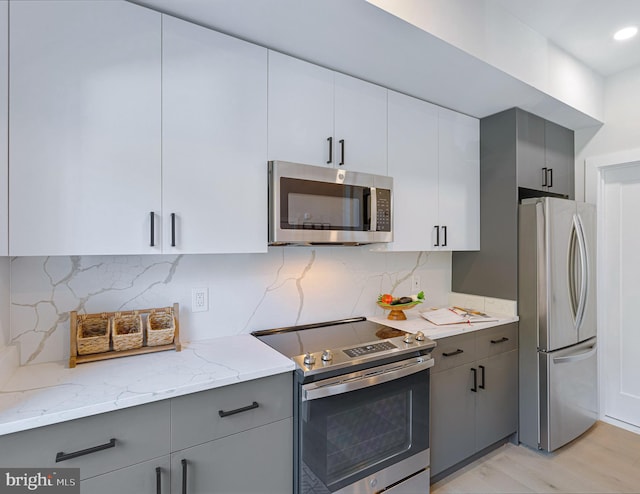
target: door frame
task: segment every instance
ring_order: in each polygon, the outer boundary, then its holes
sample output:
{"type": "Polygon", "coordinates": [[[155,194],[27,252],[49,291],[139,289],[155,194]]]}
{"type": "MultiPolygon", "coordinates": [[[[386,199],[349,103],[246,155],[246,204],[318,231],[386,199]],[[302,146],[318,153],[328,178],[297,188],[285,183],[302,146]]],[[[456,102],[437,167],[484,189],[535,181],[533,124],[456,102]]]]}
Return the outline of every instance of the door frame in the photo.
{"type": "MultiPolygon", "coordinates": [[[[605,299],[606,290],[604,284],[603,254],[604,234],[602,226],[604,221],[604,214],[602,206],[604,201],[604,172],[613,168],[628,166],[634,163],[640,163],[640,148],[626,150],[592,157],[585,159],[585,202],[596,204],[597,208],[597,303],[598,345],[601,350],[607,347],[606,333],[601,330],[609,319],[605,299]]],[[[607,357],[604,351],[598,351],[598,414],[600,420],[631,431],[640,434],[640,428],[605,415],[605,366],[607,357]]]]}

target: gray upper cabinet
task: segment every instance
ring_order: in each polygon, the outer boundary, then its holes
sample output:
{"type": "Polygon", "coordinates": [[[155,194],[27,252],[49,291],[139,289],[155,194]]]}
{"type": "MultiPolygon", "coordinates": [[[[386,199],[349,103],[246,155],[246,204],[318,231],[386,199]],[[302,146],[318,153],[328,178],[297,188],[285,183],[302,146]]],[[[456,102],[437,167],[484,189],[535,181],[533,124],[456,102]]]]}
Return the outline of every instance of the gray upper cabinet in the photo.
{"type": "MultiPolygon", "coordinates": [[[[0,256],[6,256],[8,253],[8,183],[8,36],[0,35],[0,256]]],[[[8,2],[5,0],[0,0],[0,33],[8,33],[8,2]]]]}
{"type": "Polygon", "coordinates": [[[571,197],[574,196],[573,186],[574,166],[574,134],[571,130],[521,110],[516,109],[516,147],[517,185],[523,188],[571,197]]]}
{"type": "Polygon", "coordinates": [[[572,131],[519,109],[510,109],[480,120],[480,252],[454,252],[452,256],[452,291],[517,301],[518,265],[517,261],[518,245],[518,198],[551,195],[574,197],[574,136],[572,131]]]}

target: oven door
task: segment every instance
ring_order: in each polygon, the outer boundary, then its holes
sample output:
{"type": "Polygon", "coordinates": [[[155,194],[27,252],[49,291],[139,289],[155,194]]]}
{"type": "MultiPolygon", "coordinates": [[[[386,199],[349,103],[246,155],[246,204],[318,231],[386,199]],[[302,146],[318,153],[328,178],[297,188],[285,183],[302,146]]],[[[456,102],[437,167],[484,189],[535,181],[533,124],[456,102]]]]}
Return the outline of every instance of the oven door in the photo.
{"type": "Polygon", "coordinates": [[[306,494],[361,492],[374,493],[414,476],[427,479],[424,488],[428,492],[429,440],[429,370],[434,360],[419,357],[347,376],[341,376],[302,386],[298,417],[298,452],[297,457],[299,485],[298,492],[306,494]]]}

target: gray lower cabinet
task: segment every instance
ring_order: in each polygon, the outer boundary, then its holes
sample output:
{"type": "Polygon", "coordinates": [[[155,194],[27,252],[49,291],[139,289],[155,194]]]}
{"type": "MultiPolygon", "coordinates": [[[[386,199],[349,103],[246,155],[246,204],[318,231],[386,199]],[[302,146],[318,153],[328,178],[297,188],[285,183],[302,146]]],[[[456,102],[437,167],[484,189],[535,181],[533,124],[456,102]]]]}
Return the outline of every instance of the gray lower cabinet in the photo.
{"type": "Polygon", "coordinates": [[[168,455],[150,461],[144,462],[81,481],[81,492],[91,494],[143,494],[147,493],[154,494],[168,494],[170,490],[170,459],[168,455]]]}
{"type": "Polygon", "coordinates": [[[0,467],[79,467],[82,492],[93,494],[111,493],[126,494],[196,494],[236,493],[249,494],[286,494],[291,492],[293,483],[292,436],[292,374],[284,373],[138,406],[11,434],[0,437],[0,467]],[[185,470],[187,485],[183,490],[182,480],[185,470]]]}
{"type": "Polygon", "coordinates": [[[431,382],[431,473],[433,477],[451,468],[480,451],[494,444],[516,432],[518,412],[517,408],[518,398],[517,322],[471,333],[439,339],[434,356],[436,363],[432,371],[431,382]]]}
{"type": "Polygon", "coordinates": [[[171,457],[171,494],[250,494],[284,494],[292,492],[292,419],[289,418],[173,453],[171,457]]]}

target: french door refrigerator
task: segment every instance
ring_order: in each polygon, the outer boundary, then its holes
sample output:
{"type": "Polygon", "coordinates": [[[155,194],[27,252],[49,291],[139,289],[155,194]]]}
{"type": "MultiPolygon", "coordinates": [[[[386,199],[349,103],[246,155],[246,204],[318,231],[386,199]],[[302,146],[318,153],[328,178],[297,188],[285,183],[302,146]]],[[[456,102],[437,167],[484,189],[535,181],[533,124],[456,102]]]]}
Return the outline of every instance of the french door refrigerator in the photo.
{"type": "Polygon", "coordinates": [[[519,207],[519,259],[518,294],[520,363],[519,382],[519,441],[533,448],[553,451],[579,436],[595,423],[597,415],[596,272],[595,252],[596,238],[596,214],[594,205],[557,198],[546,197],[523,200],[519,207]]]}

